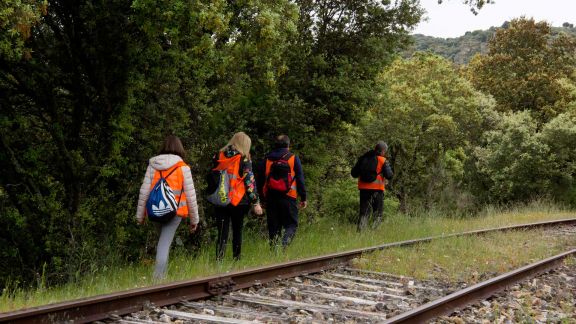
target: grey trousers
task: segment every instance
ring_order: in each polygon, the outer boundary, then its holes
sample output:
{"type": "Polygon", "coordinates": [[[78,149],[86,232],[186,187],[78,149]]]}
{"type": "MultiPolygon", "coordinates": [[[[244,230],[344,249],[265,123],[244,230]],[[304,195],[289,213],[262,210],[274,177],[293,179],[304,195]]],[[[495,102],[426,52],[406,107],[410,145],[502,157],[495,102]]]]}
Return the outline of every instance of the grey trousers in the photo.
{"type": "Polygon", "coordinates": [[[159,224],[160,234],[158,243],[157,247],[155,268],[153,276],[154,279],[162,279],[166,277],[168,262],[168,258],[171,245],[174,238],[175,233],[182,219],[181,217],[176,216],[166,224],[159,224]]]}

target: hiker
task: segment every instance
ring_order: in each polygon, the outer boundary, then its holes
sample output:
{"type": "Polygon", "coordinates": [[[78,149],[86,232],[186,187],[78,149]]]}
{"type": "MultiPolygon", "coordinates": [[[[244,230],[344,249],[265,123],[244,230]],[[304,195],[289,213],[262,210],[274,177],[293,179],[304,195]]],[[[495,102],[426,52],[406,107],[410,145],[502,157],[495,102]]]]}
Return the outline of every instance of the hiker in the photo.
{"type": "Polygon", "coordinates": [[[379,140],[374,149],[367,152],[359,158],[351,172],[352,177],[358,178],[358,187],[360,194],[360,210],[357,229],[360,231],[366,227],[371,214],[373,215],[374,227],[378,226],[382,220],[383,202],[385,187],[385,179],[391,180],[393,174],[391,168],[385,157],[388,147],[385,142],[379,140]]]}
{"type": "Polygon", "coordinates": [[[286,248],[294,238],[298,225],[298,210],[297,197],[300,197],[300,208],[307,208],[307,201],[303,170],[300,159],[290,152],[290,138],[286,135],[281,135],[276,138],[273,150],[267,154],[264,163],[261,165],[259,174],[263,175],[262,181],[263,185],[262,191],[266,202],[266,210],[270,244],[273,248],[278,245],[283,229],[284,233],[281,240],[282,247],[286,248]]]}
{"type": "Polygon", "coordinates": [[[228,239],[230,223],[232,227],[232,250],[234,260],[239,260],[241,256],[242,234],[245,213],[249,212],[251,204],[255,215],[263,214],[252,168],[252,163],[250,154],[251,138],[243,132],[237,132],[230,140],[213,158],[213,167],[208,179],[208,199],[215,207],[215,214],[218,231],[216,246],[216,252],[217,260],[222,260],[224,256],[228,239]]]}
{"type": "Polygon", "coordinates": [[[183,218],[189,218],[189,229],[191,234],[196,231],[199,218],[195,189],[190,168],[184,161],[185,151],[180,138],[170,134],[164,141],[157,156],[150,159],[140,190],[136,217],[139,224],[145,224],[147,214],[149,220],[154,222],[158,228],[160,233],[156,254],[156,261],[153,278],[157,280],[165,278],[167,270],[169,251],[176,231],[183,218]],[[162,185],[164,179],[168,187],[162,185]]]}

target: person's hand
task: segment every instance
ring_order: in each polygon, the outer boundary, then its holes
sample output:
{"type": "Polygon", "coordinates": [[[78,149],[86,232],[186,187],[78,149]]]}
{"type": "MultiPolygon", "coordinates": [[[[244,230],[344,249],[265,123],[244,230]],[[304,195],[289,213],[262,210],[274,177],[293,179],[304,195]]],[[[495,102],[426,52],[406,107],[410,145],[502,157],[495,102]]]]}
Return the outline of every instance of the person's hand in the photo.
{"type": "Polygon", "coordinates": [[[190,233],[194,233],[197,230],[198,224],[191,224],[190,223],[189,228],[190,233]]]}
{"type": "Polygon", "coordinates": [[[257,215],[262,215],[263,213],[263,212],[262,208],[260,204],[255,204],[253,208],[254,213],[257,215]]]}
{"type": "Polygon", "coordinates": [[[306,208],[308,204],[307,205],[307,201],[301,201],[300,204],[300,208],[304,209],[306,208]]]}
{"type": "Polygon", "coordinates": [[[140,225],[143,225],[145,222],[145,218],[143,217],[139,219],[137,219],[137,223],[140,225]]]}

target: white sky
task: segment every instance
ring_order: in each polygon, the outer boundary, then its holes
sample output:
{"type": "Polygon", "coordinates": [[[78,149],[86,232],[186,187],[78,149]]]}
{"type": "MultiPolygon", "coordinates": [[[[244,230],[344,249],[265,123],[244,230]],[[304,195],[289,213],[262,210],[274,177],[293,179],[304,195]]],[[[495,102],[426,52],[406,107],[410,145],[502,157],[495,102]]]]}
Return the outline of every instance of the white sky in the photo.
{"type": "Polygon", "coordinates": [[[437,0],[420,0],[422,6],[428,12],[424,15],[429,19],[420,23],[416,28],[413,33],[445,38],[462,36],[467,31],[472,31],[480,29],[487,29],[492,26],[500,27],[505,21],[524,16],[540,21],[544,20],[555,26],[561,26],[565,21],[576,25],[576,0],[497,0],[492,4],[486,4],[476,16],[470,11],[470,7],[463,4],[461,0],[445,0],[439,5],[437,0]]]}

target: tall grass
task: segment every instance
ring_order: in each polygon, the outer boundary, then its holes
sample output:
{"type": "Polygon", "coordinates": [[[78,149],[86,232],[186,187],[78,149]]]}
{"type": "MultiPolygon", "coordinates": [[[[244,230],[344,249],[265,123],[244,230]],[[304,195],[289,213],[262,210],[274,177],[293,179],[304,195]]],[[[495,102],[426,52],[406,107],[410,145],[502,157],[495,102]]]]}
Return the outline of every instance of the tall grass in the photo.
{"type": "MultiPolygon", "coordinates": [[[[230,251],[223,262],[215,262],[215,249],[213,245],[207,246],[197,254],[193,256],[181,246],[173,245],[170,261],[168,278],[164,282],[168,282],[195,278],[292,260],[376,245],[384,243],[436,235],[455,233],[462,231],[574,217],[574,212],[544,201],[536,201],[531,204],[506,208],[488,207],[476,216],[464,215],[455,215],[447,216],[436,210],[414,212],[409,215],[388,212],[382,224],[377,228],[357,233],[355,225],[342,220],[335,215],[327,215],[313,223],[303,221],[293,242],[286,251],[271,250],[263,231],[245,231],[244,236],[242,259],[236,262],[231,261],[230,251]]],[[[153,260],[146,259],[138,263],[104,265],[78,280],[61,286],[50,288],[41,287],[21,288],[15,283],[8,285],[0,297],[0,311],[6,311],[84,297],[97,295],[155,284],[151,277],[153,260]]]]}
{"type": "Polygon", "coordinates": [[[397,247],[375,252],[358,259],[354,260],[356,267],[372,270],[392,273],[422,279],[439,279],[445,282],[464,282],[472,284],[536,261],[555,255],[569,249],[576,247],[576,237],[572,235],[546,235],[546,229],[531,229],[529,230],[518,230],[507,232],[494,232],[479,236],[469,236],[453,237],[421,244],[411,247],[397,247]]]}

